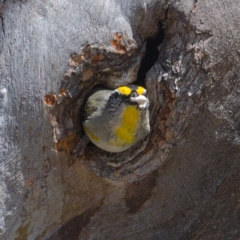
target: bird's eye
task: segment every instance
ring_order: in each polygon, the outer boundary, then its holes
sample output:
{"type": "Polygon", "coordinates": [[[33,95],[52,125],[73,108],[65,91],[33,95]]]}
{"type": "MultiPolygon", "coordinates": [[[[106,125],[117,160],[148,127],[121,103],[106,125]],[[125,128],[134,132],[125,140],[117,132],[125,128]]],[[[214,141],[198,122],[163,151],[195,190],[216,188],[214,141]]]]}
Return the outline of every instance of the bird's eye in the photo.
{"type": "Polygon", "coordinates": [[[121,100],[119,93],[118,92],[114,92],[110,97],[109,99],[111,103],[112,102],[114,104],[118,103],[119,101],[120,103],[120,98],[121,100]]]}
{"type": "Polygon", "coordinates": [[[112,94],[112,98],[115,100],[119,98],[119,93],[116,92],[112,94]]]}

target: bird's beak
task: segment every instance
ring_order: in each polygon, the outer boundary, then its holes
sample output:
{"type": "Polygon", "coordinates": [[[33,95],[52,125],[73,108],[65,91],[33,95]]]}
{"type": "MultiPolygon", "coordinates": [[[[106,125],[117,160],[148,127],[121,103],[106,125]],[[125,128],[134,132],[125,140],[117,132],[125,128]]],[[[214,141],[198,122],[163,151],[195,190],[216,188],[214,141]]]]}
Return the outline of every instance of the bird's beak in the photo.
{"type": "Polygon", "coordinates": [[[133,102],[134,102],[138,103],[138,107],[141,109],[145,109],[149,106],[149,102],[148,98],[143,95],[140,95],[136,97],[130,97],[130,101],[133,102]]]}

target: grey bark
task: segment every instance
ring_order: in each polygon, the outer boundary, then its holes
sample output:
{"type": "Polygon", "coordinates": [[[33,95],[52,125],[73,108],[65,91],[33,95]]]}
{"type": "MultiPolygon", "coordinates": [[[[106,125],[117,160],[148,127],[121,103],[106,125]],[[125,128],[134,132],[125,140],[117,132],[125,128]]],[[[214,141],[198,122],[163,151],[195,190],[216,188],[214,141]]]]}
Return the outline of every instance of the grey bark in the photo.
{"type": "Polygon", "coordinates": [[[25,1],[1,0],[0,5],[0,192],[0,239],[72,239],[240,239],[240,173],[240,107],[239,59],[240,55],[240,2],[232,0],[226,1],[160,0],[139,1],[135,0],[121,1],[79,1],[73,0],[25,1]],[[159,46],[159,58],[147,74],[145,81],[150,100],[151,132],[148,137],[130,149],[120,154],[107,153],[87,144],[77,158],[74,150],[83,136],[81,125],[81,106],[94,85],[99,84],[112,89],[120,85],[135,82],[140,64],[144,54],[146,40],[158,33],[158,21],[163,23],[165,34],[164,42],[159,46]]]}

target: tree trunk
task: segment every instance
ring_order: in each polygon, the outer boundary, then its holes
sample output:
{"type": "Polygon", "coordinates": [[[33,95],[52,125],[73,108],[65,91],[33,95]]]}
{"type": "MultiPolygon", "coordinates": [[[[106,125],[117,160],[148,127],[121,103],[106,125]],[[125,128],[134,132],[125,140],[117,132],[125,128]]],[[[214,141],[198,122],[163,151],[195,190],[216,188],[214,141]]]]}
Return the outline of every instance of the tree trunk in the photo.
{"type": "Polygon", "coordinates": [[[240,211],[240,161],[240,86],[239,77],[240,55],[240,2],[232,0],[224,1],[190,0],[108,1],[92,0],[46,1],[38,0],[32,1],[0,0],[0,154],[0,239],[44,239],[48,240],[107,239],[240,239],[240,211]],[[118,154],[108,153],[84,142],[84,134],[81,125],[83,103],[93,87],[98,84],[111,89],[130,83],[146,86],[150,100],[151,134],[128,150],[118,154]]]}

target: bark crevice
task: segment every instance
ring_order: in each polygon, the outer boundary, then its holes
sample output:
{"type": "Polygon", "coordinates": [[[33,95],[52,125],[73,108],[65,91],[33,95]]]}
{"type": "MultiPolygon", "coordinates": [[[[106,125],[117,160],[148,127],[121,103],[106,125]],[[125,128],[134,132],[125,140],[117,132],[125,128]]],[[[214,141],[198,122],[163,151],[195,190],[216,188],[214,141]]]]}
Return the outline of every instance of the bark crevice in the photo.
{"type": "Polygon", "coordinates": [[[143,59],[142,59],[137,75],[137,79],[135,83],[135,84],[145,86],[145,80],[147,72],[153,67],[157,60],[159,56],[159,47],[164,41],[165,35],[165,31],[163,28],[163,27],[162,23],[158,23],[158,33],[156,34],[157,35],[146,40],[146,47],[143,59]]]}

